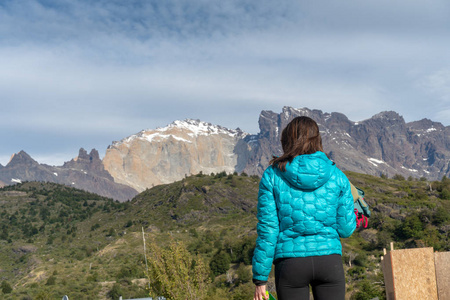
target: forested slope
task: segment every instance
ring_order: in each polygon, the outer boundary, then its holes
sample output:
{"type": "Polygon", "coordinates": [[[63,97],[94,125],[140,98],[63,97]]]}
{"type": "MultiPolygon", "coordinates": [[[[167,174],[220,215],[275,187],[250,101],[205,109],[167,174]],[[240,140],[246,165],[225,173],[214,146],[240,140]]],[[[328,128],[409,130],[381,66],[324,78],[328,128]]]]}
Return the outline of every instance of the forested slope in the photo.
{"type": "MultiPolygon", "coordinates": [[[[253,291],[251,280],[251,259],[256,237],[256,209],[259,178],[255,176],[219,173],[208,175],[199,174],[168,185],[161,185],[144,191],[131,201],[120,203],[100,196],[53,183],[28,182],[0,189],[0,274],[2,283],[0,294],[3,299],[54,299],[67,295],[72,299],[110,299],[121,294],[124,298],[143,297],[149,294],[145,268],[142,228],[147,242],[147,258],[153,257],[151,252],[164,251],[170,245],[185,249],[184,255],[195,261],[205,263],[208,274],[206,282],[208,299],[250,299],[253,291]]],[[[343,240],[343,261],[346,270],[348,297],[354,299],[370,299],[376,296],[383,298],[383,279],[379,265],[381,250],[394,240],[397,248],[432,247],[438,251],[449,251],[450,209],[450,180],[444,177],[441,181],[430,182],[397,176],[390,179],[348,172],[348,176],[355,185],[365,190],[366,199],[373,209],[368,228],[357,231],[351,238],[343,240]]],[[[160,286],[158,292],[152,291],[151,296],[163,293],[160,286]]],[[[273,277],[268,286],[273,289],[273,277]]]]}

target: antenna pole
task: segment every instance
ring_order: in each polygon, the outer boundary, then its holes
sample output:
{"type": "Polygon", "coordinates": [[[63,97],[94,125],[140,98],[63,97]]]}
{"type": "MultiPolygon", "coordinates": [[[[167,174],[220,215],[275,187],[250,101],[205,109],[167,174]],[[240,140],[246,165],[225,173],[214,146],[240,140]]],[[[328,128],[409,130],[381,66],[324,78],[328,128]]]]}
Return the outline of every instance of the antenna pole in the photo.
{"type": "MultiPolygon", "coordinates": [[[[146,253],[146,245],[145,238],[144,229],[142,226],[142,235],[143,239],[144,255],[145,260],[147,275],[148,273],[148,265],[146,253]]],[[[150,292],[150,281],[149,279],[148,286],[150,292]]]]}

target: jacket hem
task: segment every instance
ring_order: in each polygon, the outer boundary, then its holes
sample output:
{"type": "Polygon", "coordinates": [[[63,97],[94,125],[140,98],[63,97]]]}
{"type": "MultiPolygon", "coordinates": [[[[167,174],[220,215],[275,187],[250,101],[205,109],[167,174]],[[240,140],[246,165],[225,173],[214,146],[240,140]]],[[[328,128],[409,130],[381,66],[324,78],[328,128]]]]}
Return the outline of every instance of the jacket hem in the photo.
{"type": "Polygon", "coordinates": [[[341,255],[342,257],[342,251],[340,251],[336,250],[336,251],[313,252],[294,252],[286,253],[276,254],[274,258],[274,261],[280,259],[286,258],[303,257],[323,256],[335,254],[341,255]]]}

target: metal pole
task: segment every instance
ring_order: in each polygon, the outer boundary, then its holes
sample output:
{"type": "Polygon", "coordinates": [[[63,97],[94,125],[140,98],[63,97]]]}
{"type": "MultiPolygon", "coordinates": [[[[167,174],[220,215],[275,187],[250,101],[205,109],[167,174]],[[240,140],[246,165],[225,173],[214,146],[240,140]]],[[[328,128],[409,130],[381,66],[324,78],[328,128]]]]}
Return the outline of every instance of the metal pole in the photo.
{"type": "MultiPolygon", "coordinates": [[[[144,251],[144,255],[146,267],[147,275],[148,273],[148,266],[146,254],[146,247],[145,238],[144,229],[145,228],[141,227],[142,229],[143,243],[144,251]]],[[[149,293],[150,291],[150,279],[148,283],[149,293]]]]}

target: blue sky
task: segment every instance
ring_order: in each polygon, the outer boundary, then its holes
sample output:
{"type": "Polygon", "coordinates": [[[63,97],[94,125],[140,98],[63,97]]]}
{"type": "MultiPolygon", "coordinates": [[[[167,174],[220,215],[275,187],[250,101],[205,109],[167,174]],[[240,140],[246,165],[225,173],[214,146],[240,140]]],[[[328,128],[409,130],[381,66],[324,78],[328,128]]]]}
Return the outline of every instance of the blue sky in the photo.
{"type": "Polygon", "coordinates": [[[280,112],[283,106],[304,107],[330,112],[342,112],[354,121],[364,120],[382,111],[395,110],[408,122],[427,118],[450,126],[450,2],[444,0],[350,1],[245,1],[184,0],[170,1],[104,1],[60,0],[56,1],[2,0],[0,7],[0,164],[5,165],[12,154],[24,150],[40,162],[58,165],[76,156],[80,147],[87,149],[96,148],[102,156],[109,144],[147,128],[163,127],[177,119],[193,118],[232,128],[238,127],[250,133],[258,133],[258,117],[262,109],[280,112]]]}

